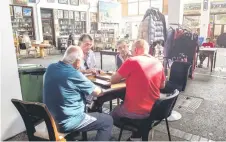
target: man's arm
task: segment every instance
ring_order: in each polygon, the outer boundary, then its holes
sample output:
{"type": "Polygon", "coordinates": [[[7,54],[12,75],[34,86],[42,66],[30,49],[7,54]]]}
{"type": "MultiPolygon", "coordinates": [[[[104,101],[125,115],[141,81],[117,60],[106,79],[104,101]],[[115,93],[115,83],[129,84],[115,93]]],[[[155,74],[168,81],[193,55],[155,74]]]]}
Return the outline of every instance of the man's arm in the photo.
{"type": "Polygon", "coordinates": [[[165,87],[165,81],[162,81],[160,87],[160,89],[164,89],[165,87]]]}
{"type": "Polygon", "coordinates": [[[162,76],[161,80],[160,89],[164,89],[165,87],[166,79],[164,71],[164,68],[162,71],[162,76]]]}
{"type": "Polygon", "coordinates": [[[127,59],[121,66],[116,73],[112,76],[111,81],[112,84],[115,84],[120,82],[123,78],[127,78],[133,70],[135,65],[133,61],[129,59],[127,59]]]}
{"type": "Polygon", "coordinates": [[[103,92],[101,88],[97,87],[95,87],[95,88],[91,94],[93,96],[98,97],[103,95],[103,92]]]}
{"type": "Polygon", "coordinates": [[[96,68],[96,59],[95,54],[92,50],[91,52],[90,55],[90,61],[91,63],[90,68],[92,69],[96,68]]]}
{"type": "Polygon", "coordinates": [[[123,78],[117,71],[111,78],[111,84],[116,84],[120,82],[123,78]]]}
{"type": "Polygon", "coordinates": [[[77,87],[82,93],[82,94],[86,95],[90,95],[95,96],[97,97],[102,95],[103,93],[102,89],[98,87],[87,78],[82,74],[80,74],[80,77],[76,79],[74,79],[74,83],[75,82],[77,87]]]}

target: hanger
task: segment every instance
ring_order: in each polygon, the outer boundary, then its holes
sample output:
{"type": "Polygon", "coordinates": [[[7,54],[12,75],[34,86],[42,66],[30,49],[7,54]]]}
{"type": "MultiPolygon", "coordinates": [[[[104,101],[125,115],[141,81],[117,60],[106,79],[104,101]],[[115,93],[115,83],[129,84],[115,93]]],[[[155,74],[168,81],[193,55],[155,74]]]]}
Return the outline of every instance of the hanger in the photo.
{"type": "Polygon", "coordinates": [[[156,18],[156,20],[160,20],[159,10],[157,8],[151,7],[151,14],[153,14],[156,18]]]}

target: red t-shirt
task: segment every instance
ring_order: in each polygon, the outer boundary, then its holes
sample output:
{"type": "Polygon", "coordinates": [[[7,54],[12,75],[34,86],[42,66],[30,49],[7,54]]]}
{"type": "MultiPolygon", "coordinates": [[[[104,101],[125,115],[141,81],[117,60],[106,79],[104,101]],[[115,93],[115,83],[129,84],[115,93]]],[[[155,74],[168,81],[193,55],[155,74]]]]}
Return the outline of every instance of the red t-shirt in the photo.
{"type": "Polygon", "coordinates": [[[207,47],[214,48],[214,44],[211,42],[207,42],[209,43],[203,43],[202,46],[207,47]]]}
{"type": "Polygon", "coordinates": [[[126,94],[124,102],[124,106],[127,111],[131,113],[140,114],[149,114],[155,101],[160,97],[160,86],[163,81],[165,81],[165,77],[163,67],[160,61],[153,57],[141,56],[135,56],[137,57],[132,57],[126,60],[123,65],[119,68],[118,72],[122,77],[126,78],[126,94]]]}

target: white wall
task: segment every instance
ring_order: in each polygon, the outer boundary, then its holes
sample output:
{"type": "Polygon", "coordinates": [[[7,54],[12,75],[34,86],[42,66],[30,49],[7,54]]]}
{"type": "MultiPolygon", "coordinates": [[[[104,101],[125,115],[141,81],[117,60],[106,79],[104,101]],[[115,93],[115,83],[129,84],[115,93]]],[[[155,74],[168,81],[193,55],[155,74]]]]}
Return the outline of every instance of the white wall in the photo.
{"type": "Polygon", "coordinates": [[[0,49],[2,50],[1,55],[1,135],[0,140],[4,140],[17,134],[25,130],[25,126],[24,125],[21,117],[18,112],[14,106],[11,102],[11,99],[14,98],[18,99],[22,99],[19,80],[18,73],[16,57],[14,44],[13,41],[12,28],[10,18],[9,5],[9,1],[5,0],[1,0],[0,3],[1,14],[0,15],[0,19],[2,19],[0,26],[0,49]]]}
{"type": "Polygon", "coordinates": [[[172,23],[182,24],[183,20],[183,9],[184,5],[183,0],[168,0],[168,22],[169,24],[172,23]]]}

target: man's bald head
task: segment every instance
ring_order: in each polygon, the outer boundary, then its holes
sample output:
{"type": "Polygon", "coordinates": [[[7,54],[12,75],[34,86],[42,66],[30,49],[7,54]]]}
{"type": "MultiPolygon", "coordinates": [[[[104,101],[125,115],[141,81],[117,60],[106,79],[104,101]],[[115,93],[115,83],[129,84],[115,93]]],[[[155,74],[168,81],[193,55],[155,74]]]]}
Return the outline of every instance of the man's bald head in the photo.
{"type": "Polygon", "coordinates": [[[150,53],[149,52],[149,47],[148,43],[144,40],[142,39],[138,39],[133,45],[133,54],[136,56],[146,54],[150,53]]]}
{"type": "Polygon", "coordinates": [[[64,55],[63,60],[65,63],[70,64],[74,64],[76,60],[80,60],[79,61],[83,59],[83,53],[82,49],[78,46],[72,46],[68,47],[64,55]]]}

